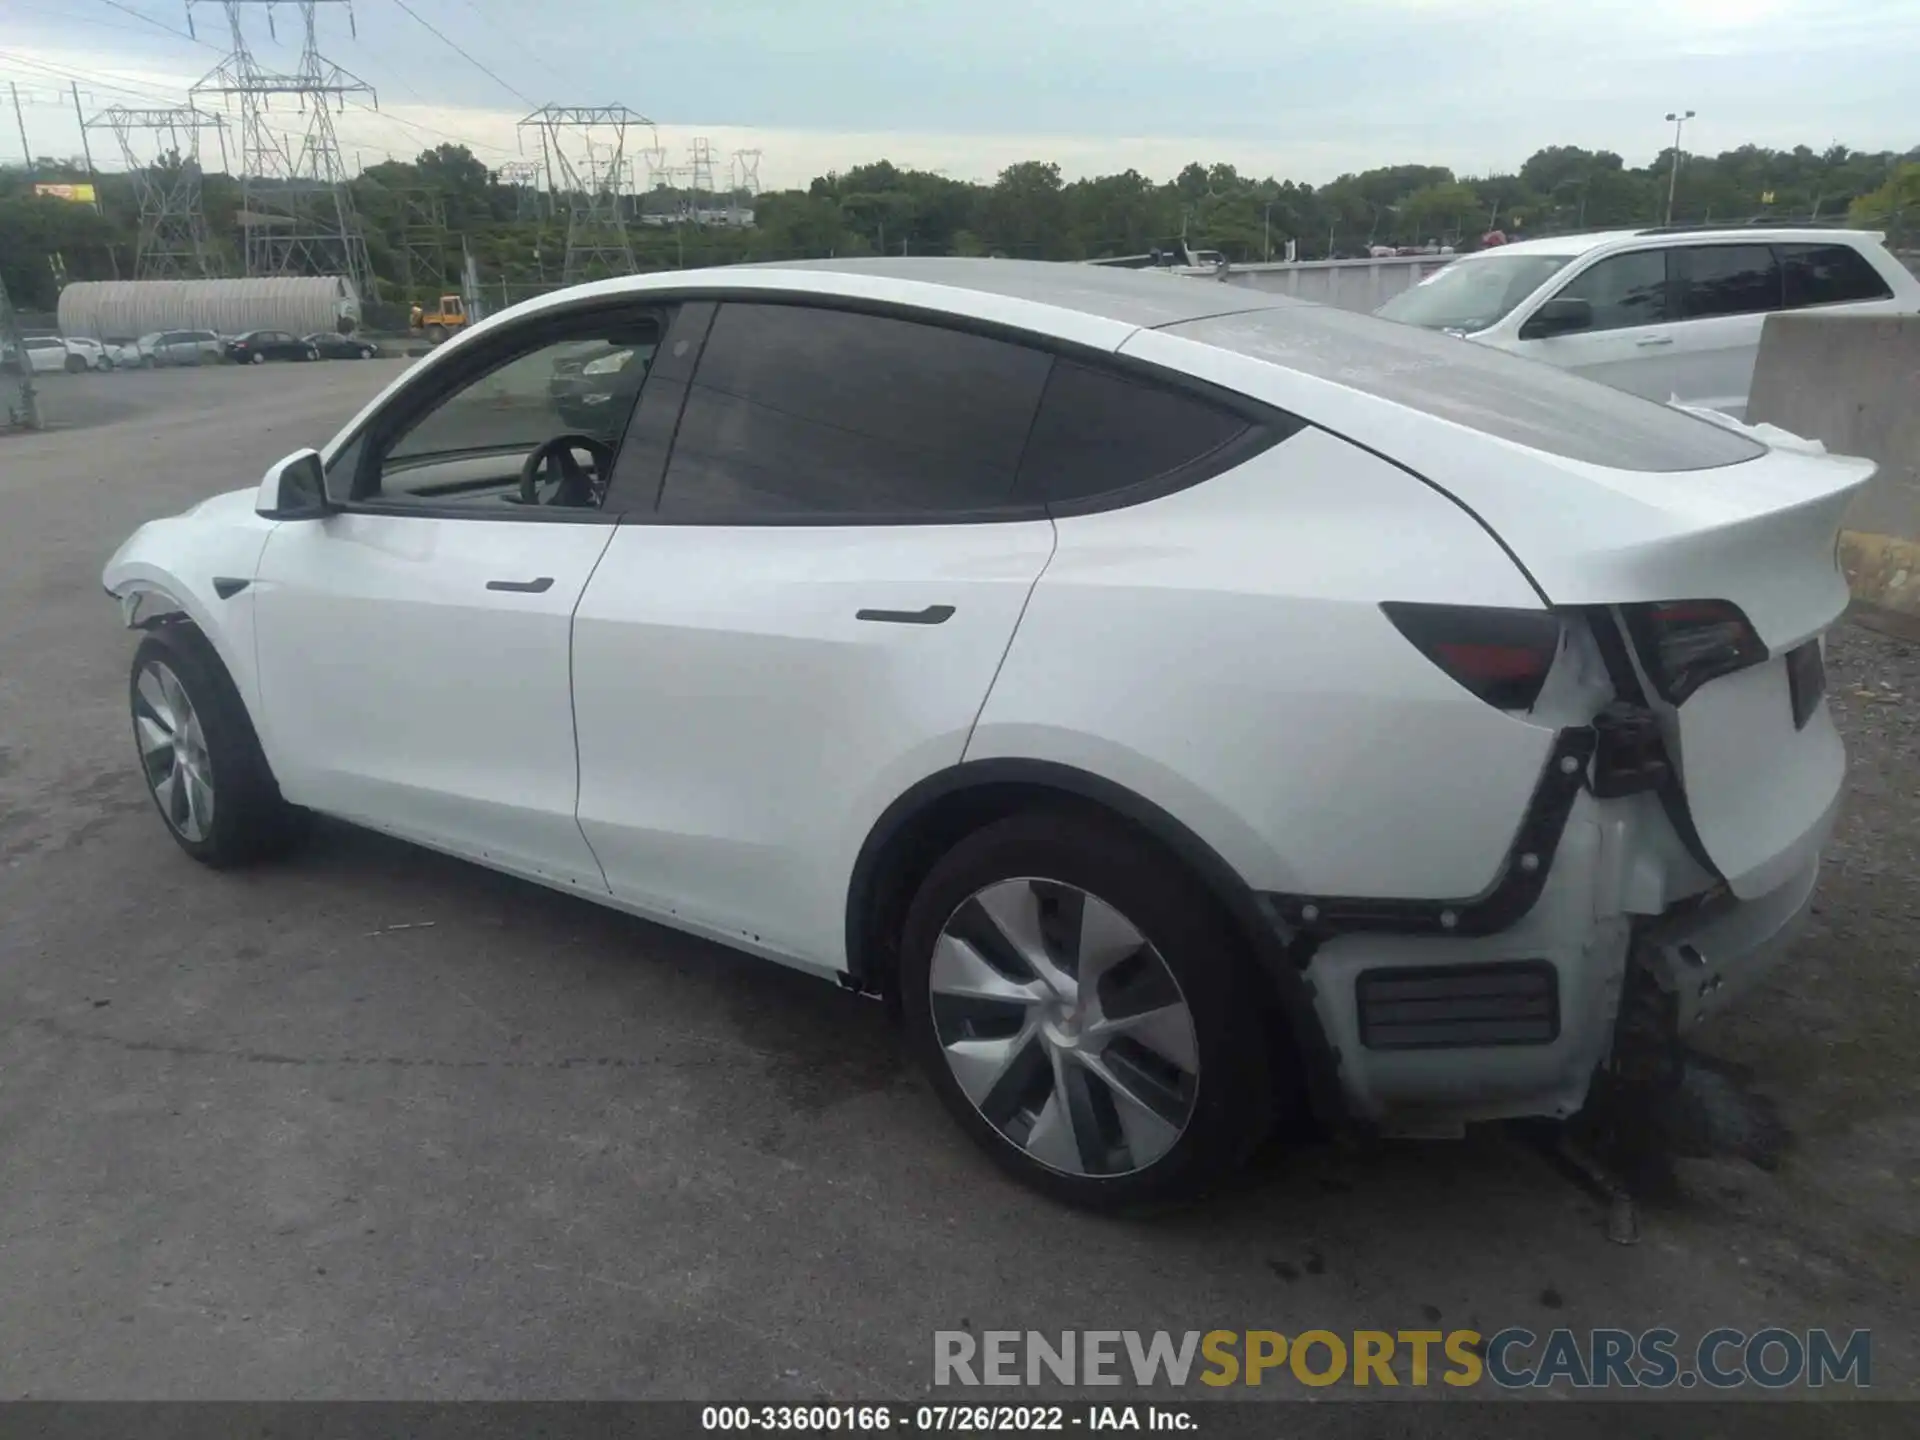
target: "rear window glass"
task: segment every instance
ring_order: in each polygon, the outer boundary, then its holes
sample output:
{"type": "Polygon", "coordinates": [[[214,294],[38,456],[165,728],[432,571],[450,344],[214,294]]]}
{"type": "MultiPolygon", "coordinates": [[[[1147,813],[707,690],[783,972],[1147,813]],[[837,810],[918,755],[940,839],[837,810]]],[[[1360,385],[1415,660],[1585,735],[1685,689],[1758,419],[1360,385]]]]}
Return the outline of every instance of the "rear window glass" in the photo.
{"type": "Polygon", "coordinates": [[[1326,307],[1300,306],[1201,320],[1167,328],[1169,333],[1238,352],[1394,402],[1414,410],[1558,457],[1626,470],[1664,472],[1711,468],[1750,460],[1766,453],[1766,446],[1712,422],[1468,340],[1326,307]]]}
{"type": "Polygon", "coordinates": [[[1871,263],[1854,247],[1842,244],[1786,244],[1778,247],[1785,272],[1785,303],[1788,308],[1891,298],[1891,288],[1871,263]]]}
{"type": "Polygon", "coordinates": [[[1764,313],[1782,308],[1782,277],[1772,249],[1765,245],[1725,245],[1691,246],[1681,251],[1681,295],[1683,316],[1695,318],[1764,313]]]}
{"type": "Polygon", "coordinates": [[[1143,380],[1092,369],[1067,359],[1055,361],[1020,464],[1019,492],[1063,503],[1109,493],[1164,476],[1205,457],[1247,432],[1248,420],[1195,398],[1143,380]]]}

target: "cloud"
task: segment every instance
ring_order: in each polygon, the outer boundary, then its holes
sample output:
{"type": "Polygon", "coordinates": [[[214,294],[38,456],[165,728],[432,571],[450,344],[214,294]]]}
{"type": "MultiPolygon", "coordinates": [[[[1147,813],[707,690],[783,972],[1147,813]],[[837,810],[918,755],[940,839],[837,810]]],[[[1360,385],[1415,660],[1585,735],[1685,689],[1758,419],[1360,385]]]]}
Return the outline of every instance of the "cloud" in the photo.
{"type": "MultiPolygon", "coordinates": [[[[322,49],[380,89],[380,113],[350,111],[338,120],[343,146],[369,163],[457,136],[494,164],[527,153],[514,124],[537,101],[628,104],[660,121],[660,142],[677,158],[702,134],[720,150],[761,148],[763,182],[782,186],[878,157],[980,179],[1021,158],[1056,158],[1069,175],[1133,168],[1162,178],[1195,158],[1312,182],[1377,164],[1419,160],[1473,173],[1512,168],[1542,144],[1571,143],[1616,150],[1638,164],[1671,141],[1661,116],[1677,106],[1696,109],[1689,148],[1844,142],[1871,149],[1913,146],[1911,58],[1920,51],[1920,7],[1909,0],[1590,0],[1575,6],[1528,0],[1348,0],[1332,7],[1283,7],[1270,0],[832,0],[715,0],[677,9],[601,0],[531,7],[522,0],[409,0],[413,8],[480,62],[465,61],[396,6],[360,6],[357,37],[323,14],[322,49]]],[[[14,56],[94,78],[83,85],[101,105],[127,96],[104,87],[133,84],[177,97],[218,58],[205,23],[199,45],[101,5],[90,28],[53,22],[44,0],[0,20],[0,72],[49,89],[63,70],[15,68],[14,56]]],[[[41,149],[77,149],[72,114],[38,105],[30,115],[41,149]]],[[[268,40],[259,26],[262,61],[287,68],[294,52],[268,40]]],[[[59,0],[72,15],[94,12],[93,0],[59,0]]]]}

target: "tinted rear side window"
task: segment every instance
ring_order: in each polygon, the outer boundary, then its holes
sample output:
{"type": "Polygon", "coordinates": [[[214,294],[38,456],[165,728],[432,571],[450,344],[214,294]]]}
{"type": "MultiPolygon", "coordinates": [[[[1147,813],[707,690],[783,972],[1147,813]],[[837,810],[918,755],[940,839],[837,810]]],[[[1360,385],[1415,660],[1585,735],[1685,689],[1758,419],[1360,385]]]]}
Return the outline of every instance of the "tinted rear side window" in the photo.
{"type": "Polygon", "coordinates": [[[1782,303],[1782,278],[1771,247],[1763,245],[1686,246],[1681,252],[1681,312],[1685,319],[1760,313],[1778,310],[1782,303]]]}
{"type": "Polygon", "coordinates": [[[1251,426],[1247,419],[1199,399],[1144,380],[1089,368],[1073,361],[1056,360],[1022,461],[1019,494],[1058,503],[1084,499],[1155,480],[1199,461],[1244,435],[1251,426]]]}
{"type": "Polygon", "coordinates": [[[1788,308],[1891,298],[1893,292],[1883,277],[1858,250],[1843,244],[1786,244],[1778,247],[1784,271],[1785,304],[1788,308]]]}
{"type": "Polygon", "coordinates": [[[989,510],[1009,503],[1024,445],[1052,362],[1048,354],[980,335],[890,317],[794,305],[723,304],[712,326],[680,420],[659,507],[664,517],[731,520],[916,516],[989,510]]]}
{"type": "MultiPolygon", "coordinates": [[[[1663,473],[1740,463],[1766,453],[1766,447],[1710,421],[1474,342],[1328,307],[1304,306],[1198,321],[1169,328],[1167,332],[1275,363],[1547,454],[1619,469],[1663,473]]],[[[1396,457],[1418,468],[1418,455],[1396,457]]]]}

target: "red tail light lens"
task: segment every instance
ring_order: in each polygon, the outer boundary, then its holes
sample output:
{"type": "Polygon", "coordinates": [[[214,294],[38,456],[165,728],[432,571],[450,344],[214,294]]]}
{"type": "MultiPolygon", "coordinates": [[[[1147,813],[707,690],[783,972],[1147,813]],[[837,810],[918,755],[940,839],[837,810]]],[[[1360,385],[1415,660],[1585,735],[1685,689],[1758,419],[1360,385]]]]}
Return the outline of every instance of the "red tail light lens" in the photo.
{"type": "Polygon", "coordinates": [[[1677,600],[1627,607],[1626,614],[1642,659],[1659,694],[1671,704],[1678,705],[1707,682],[1766,660],[1768,649],[1738,606],[1721,600],[1677,600]]]}
{"type": "Polygon", "coordinates": [[[1550,612],[1484,607],[1464,607],[1387,601],[1380,608],[1405,637],[1447,675],[1483,701],[1502,710],[1528,710],[1536,700],[1562,644],[1562,621],[1550,612]]]}

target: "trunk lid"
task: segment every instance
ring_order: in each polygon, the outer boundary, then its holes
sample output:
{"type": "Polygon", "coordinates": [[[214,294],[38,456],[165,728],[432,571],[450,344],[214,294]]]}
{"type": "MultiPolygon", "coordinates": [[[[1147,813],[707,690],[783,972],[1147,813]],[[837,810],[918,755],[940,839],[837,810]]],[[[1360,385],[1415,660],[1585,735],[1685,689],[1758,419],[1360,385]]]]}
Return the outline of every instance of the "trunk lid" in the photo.
{"type": "Polygon", "coordinates": [[[1555,506],[1525,503],[1505,484],[1477,485],[1459,476],[1449,488],[1499,535],[1554,605],[1605,610],[1618,626],[1647,704],[1659,717],[1698,845],[1743,900],[1767,894],[1812,864],[1830,831],[1845,777],[1845,751],[1823,697],[1796,713],[1795,690],[1817,672],[1821,636],[1843,613],[1851,596],[1836,550],[1846,505],[1875,472],[1873,462],[1776,447],[1757,459],[1701,471],[1644,473],[1557,462],[1574,473],[1555,506]],[[1765,649],[1765,658],[1707,681],[1674,703],[1660,695],[1647,640],[1625,622],[1632,607],[1682,600],[1729,601],[1741,610],[1765,649]]]}

